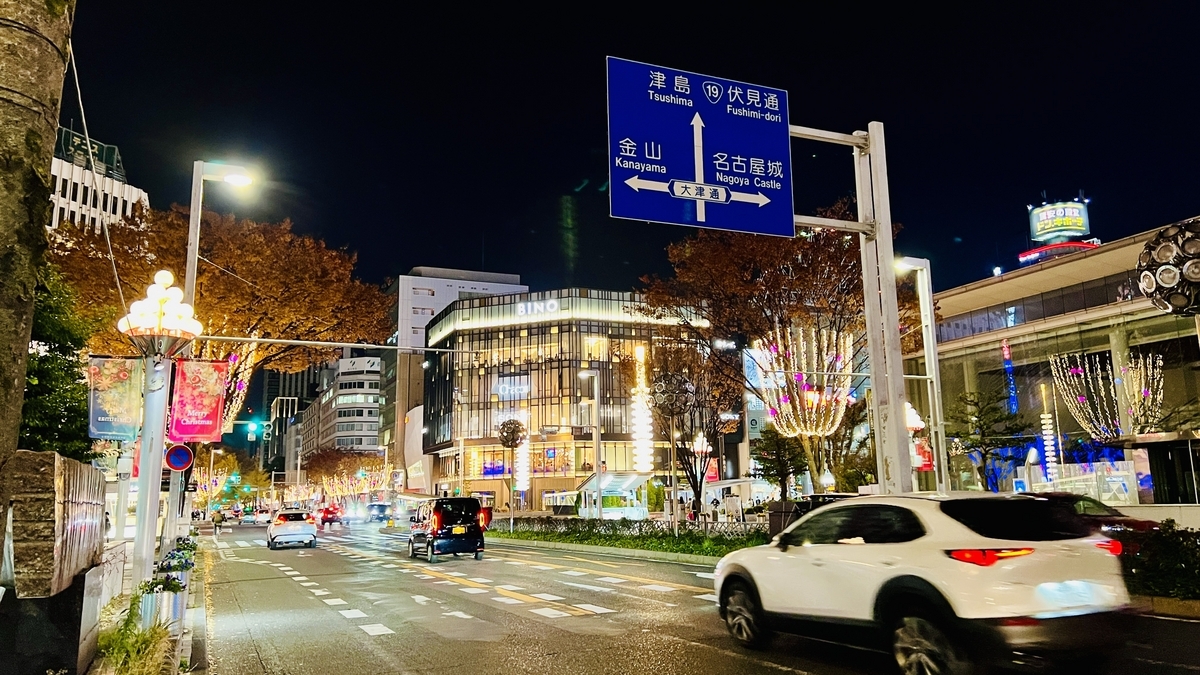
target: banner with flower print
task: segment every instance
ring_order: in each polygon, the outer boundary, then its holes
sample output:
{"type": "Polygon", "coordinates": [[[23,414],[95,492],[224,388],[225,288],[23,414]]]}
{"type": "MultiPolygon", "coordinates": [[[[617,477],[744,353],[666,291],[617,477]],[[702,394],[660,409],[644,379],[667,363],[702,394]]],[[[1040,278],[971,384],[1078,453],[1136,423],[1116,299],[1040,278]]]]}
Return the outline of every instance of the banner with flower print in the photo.
{"type": "Polygon", "coordinates": [[[89,361],[88,373],[89,395],[89,437],[96,440],[135,441],[138,437],[142,414],[143,361],[139,359],[92,357],[89,361]]]}
{"type": "Polygon", "coordinates": [[[224,404],[229,368],[228,361],[181,360],[177,362],[168,439],[173,442],[207,441],[216,442],[221,440],[224,404]]]}

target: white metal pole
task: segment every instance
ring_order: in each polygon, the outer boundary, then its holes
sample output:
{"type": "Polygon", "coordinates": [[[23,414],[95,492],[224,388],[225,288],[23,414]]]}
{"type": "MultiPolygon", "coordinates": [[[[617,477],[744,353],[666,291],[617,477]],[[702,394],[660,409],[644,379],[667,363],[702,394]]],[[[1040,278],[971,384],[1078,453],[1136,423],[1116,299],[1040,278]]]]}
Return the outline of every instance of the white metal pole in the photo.
{"type": "Polygon", "coordinates": [[[670,467],[669,472],[671,488],[670,494],[671,494],[670,506],[672,527],[674,536],[678,536],[678,523],[679,517],[676,472],[677,457],[675,416],[672,416],[670,426],[670,448],[669,457],[670,467]]]}
{"type": "Polygon", "coordinates": [[[602,481],[603,475],[602,470],[603,464],[601,440],[601,425],[599,386],[599,374],[594,376],[594,388],[593,395],[595,419],[593,421],[593,436],[594,462],[597,479],[596,486],[596,516],[598,520],[603,520],[602,487],[602,481]]]}
{"type": "Polygon", "coordinates": [[[195,300],[196,280],[203,194],[203,183],[204,161],[195,161],[193,165],[193,174],[189,215],[189,230],[188,234],[184,294],[184,303],[188,304],[195,308],[195,300]]]}
{"type": "Polygon", "coordinates": [[[134,549],[133,581],[135,585],[151,578],[155,559],[155,548],[163,459],[163,451],[168,395],[168,385],[172,370],[171,360],[165,359],[161,360],[162,370],[156,370],[155,357],[146,357],[145,362],[145,379],[143,420],[139,463],[137,519],[134,549]]]}
{"type": "Polygon", "coordinates": [[[926,373],[930,385],[930,437],[934,445],[933,450],[935,454],[937,487],[939,491],[946,491],[948,483],[948,454],[946,445],[944,411],[940,379],[940,369],[937,345],[937,336],[933,300],[932,273],[929,261],[926,260],[922,266],[917,268],[916,277],[921,319],[926,373]]]}
{"type": "Polygon", "coordinates": [[[127,516],[130,481],[130,471],[133,459],[127,454],[128,450],[122,442],[121,452],[118,462],[118,475],[119,479],[116,511],[114,520],[115,526],[114,539],[124,540],[127,516]],[[123,467],[127,470],[122,472],[123,464],[130,465],[123,467]]]}

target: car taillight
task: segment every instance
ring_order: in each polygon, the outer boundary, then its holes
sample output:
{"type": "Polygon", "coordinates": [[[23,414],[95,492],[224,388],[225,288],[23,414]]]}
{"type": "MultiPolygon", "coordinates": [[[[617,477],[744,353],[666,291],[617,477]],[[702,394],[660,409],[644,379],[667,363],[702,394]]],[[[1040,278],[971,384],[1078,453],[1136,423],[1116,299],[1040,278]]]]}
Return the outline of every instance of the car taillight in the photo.
{"type": "Polygon", "coordinates": [[[274,524],[277,525],[281,525],[285,523],[286,522],[284,518],[280,517],[274,520],[274,524]]]}
{"type": "Polygon", "coordinates": [[[431,528],[435,531],[441,529],[441,520],[440,513],[435,512],[432,517],[431,522],[431,528]]]}
{"type": "Polygon", "coordinates": [[[310,514],[306,516],[306,522],[309,524],[315,524],[315,518],[310,514]]]}
{"type": "Polygon", "coordinates": [[[959,561],[985,567],[991,566],[1002,560],[1032,554],[1035,550],[1031,548],[1021,548],[1017,549],[968,549],[950,550],[946,552],[949,557],[959,561]]]}
{"type": "Polygon", "coordinates": [[[479,511],[477,518],[478,522],[481,529],[486,529],[485,514],[483,511],[479,511]]]}
{"type": "Polygon", "coordinates": [[[1109,539],[1106,540],[1095,542],[1096,547],[1106,551],[1115,556],[1121,555],[1123,548],[1122,543],[1117,540],[1109,539]]]}

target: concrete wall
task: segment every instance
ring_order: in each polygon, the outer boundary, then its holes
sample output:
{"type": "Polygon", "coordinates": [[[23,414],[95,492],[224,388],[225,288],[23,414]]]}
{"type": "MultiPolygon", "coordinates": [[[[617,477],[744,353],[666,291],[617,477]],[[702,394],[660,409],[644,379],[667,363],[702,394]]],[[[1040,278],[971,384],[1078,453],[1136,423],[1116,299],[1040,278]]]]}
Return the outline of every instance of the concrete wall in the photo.
{"type": "Polygon", "coordinates": [[[1149,520],[1162,521],[1166,519],[1173,519],[1182,527],[1200,529],[1200,505],[1155,505],[1147,504],[1134,506],[1122,506],[1118,509],[1124,514],[1131,517],[1149,520]]]}

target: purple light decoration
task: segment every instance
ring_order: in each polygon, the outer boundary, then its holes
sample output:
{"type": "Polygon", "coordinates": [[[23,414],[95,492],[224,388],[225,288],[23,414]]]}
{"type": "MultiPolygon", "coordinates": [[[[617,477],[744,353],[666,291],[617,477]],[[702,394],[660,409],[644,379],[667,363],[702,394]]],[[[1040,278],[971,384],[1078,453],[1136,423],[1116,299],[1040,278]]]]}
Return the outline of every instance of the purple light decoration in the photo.
{"type": "Polygon", "coordinates": [[[239,358],[237,354],[235,353],[231,353],[228,358],[228,360],[231,364],[236,363],[238,362],[239,358]]]}
{"type": "Polygon", "coordinates": [[[769,411],[770,416],[773,417],[777,416],[777,410],[774,408],[770,408],[769,411]]]}
{"type": "Polygon", "coordinates": [[[794,374],[794,380],[797,382],[802,382],[803,378],[803,374],[801,373],[798,373],[794,374]]]}
{"type": "Polygon", "coordinates": [[[807,384],[804,384],[803,389],[805,391],[811,391],[814,387],[810,384],[805,383],[807,384]]]}
{"type": "Polygon", "coordinates": [[[243,391],[245,388],[245,382],[240,380],[237,383],[236,387],[237,391],[243,391]]]}
{"type": "Polygon", "coordinates": [[[777,345],[772,344],[774,345],[771,345],[770,349],[773,354],[778,354],[778,349],[777,345]]]}
{"type": "Polygon", "coordinates": [[[786,404],[790,402],[790,397],[786,395],[782,395],[780,401],[781,399],[781,403],[786,404]]]}
{"type": "Polygon", "coordinates": [[[1084,396],[1079,396],[1077,400],[1081,403],[1086,403],[1088,399],[1084,396]]]}
{"type": "Polygon", "coordinates": [[[1143,397],[1148,397],[1152,394],[1151,393],[1149,389],[1143,389],[1142,392],[1143,397]]]}
{"type": "Polygon", "coordinates": [[[1069,372],[1074,375],[1083,375],[1084,373],[1083,369],[1081,368],[1075,367],[1077,368],[1071,368],[1069,372]]]}

